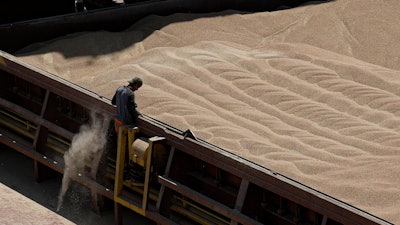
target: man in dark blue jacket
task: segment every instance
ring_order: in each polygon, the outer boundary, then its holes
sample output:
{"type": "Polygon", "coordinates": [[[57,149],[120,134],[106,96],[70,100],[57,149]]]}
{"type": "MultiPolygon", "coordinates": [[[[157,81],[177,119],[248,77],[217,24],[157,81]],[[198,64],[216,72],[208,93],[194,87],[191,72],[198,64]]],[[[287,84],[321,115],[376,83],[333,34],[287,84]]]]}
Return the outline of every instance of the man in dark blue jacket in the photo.
{"type": "Polygon", "coordinates": [[[143,84],[142,78],[136,77],[129,81],[127,86],[122,86],[117,89],[116,92],[111,101],[113,105],[116,105],[116,114],[114,119],[115,123],[115,130],[118,134],[119,127],[125,125],[131,125],[135,124],[136,120],[140,113],[136,108],[137,108],[135,101],[135,91],[139,89],[143,84]]]}

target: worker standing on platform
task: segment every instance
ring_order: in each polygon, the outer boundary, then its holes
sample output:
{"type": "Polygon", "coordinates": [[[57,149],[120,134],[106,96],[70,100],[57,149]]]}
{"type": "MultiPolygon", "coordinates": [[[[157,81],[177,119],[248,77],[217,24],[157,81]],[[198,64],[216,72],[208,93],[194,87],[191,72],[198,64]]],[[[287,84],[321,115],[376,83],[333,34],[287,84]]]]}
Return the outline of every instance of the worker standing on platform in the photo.
{"type": "Polygon", "coordinates": [[[128,80],[128,85],[119,87],[113,97],[111,103],[116,106],[116,114],[114,119],[115,125],[115,130],[118,134],[119,127],[125,125],[132,125],[136,123],[137,117],[142,114],[136,110],[137,106],[135,102],[135,91],[141,87],[143,83],[142,78],[136,77],[129,81],[128,80]]]}

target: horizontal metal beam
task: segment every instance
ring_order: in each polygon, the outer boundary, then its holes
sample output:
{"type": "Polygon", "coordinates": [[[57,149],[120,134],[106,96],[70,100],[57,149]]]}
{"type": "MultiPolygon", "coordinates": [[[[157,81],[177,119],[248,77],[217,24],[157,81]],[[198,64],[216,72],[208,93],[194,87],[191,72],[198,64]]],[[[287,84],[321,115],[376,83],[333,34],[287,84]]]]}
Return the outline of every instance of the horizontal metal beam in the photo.
{"type": "Polygon", "coordinates": [[[178,182],[162,176],[159,176],[158,179],[159,183],[166,186],[166,187],[184,195],[188,197],[192,200],[202,205],[211,209],[216,212],[220,213],[225,216],[239,222],[243,224],[247,224],[262,225],[262,224],[249,217],[245,216],[245,215],[218,202],[193,190],[178,182]]]}
{"type": "MultiPolygon", "coordinates": [[[[8,132],[1,128],[0,129],[0,142],[13,149],[40,163],[53,170],[62,174],[64,173],[64,167],[63,162],[59,162],[44,155],[34,150],[30,145],[30,144],[19,137],[12,134],[8,132]]],[[[71,177],[71,179],[95,191],[99,194],[113,200],[114,196],[113,190],[106,188],[90,178],[84,175],[81,176],[78,175],[71,177]]]]}
{"type": "Polygon", "coordinates": [[[111,105],[110,100],[89,90],[61,78],[31,65],[26,63],[19,59],[7,53],[0,51],[0,70],[5,71],[41,88],[73,102],[86,108],[90,111],[92,111],[110,118],[115,114],[115,107],[111,105]]]}

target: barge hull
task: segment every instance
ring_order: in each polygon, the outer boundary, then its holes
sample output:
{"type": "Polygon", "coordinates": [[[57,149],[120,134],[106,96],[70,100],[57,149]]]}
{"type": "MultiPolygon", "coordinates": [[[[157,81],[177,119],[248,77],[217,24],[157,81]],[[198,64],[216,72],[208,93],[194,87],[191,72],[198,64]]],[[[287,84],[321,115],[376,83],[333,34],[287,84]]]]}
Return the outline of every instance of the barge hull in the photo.
{"type": "Polygon", "coordinates": [[[104,208],[104,201],[114,204],[115,224],[122,224],[122,209],[126,208],[136,212],[160,224],[321,224],[329,225],[344,224],[391,224],[386,221],[318,191],[269,169],[256,164],[209,143],[195,137],[190,130],[183,131],[145,115],[139,117],[137,125],[122,127],[117,135],[112,123],[115,110],[108,99],[49,73],[32,66],[5,52],[0,52],[0,72],[1,76],[0,99],[0,142],[33,159],[34,178],[38,181],[49,179],[55,172],[63,174],[65,170],[64,154],[70,149],[74,136],[78,134],[81,126],[90,123],[94,115],[109,126],[103,138],[107,137],[108,141],[103,153],[91,161],[79,175],[73,176],[74,180],[88,187],[92,193],[92,209],[100,214],[104,208]],[[132,165],[129,171],[135,174],[134,180],[123,179],[127,164],[132,165]]]}

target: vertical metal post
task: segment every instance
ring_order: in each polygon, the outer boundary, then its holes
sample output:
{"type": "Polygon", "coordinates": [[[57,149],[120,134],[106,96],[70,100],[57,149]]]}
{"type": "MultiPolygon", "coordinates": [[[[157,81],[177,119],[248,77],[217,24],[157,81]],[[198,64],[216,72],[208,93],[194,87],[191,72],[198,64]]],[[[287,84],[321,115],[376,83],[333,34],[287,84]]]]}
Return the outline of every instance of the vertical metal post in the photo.
{"type": "Polygon", "coordinates": [[[125,162],[125,157],[127,141],[127,127],[123,126],[121,126],[120,128],[119,126],[118,140],[117,151],[116,168],[115,175],[114,194],[114,198],[116,198],[121,194],[123,186],[123,174],[125,162]]]}
{"type": "MultiPolygon", "coordinates": [[[[238,193],[235,205],[235,210],[238,210],[236,211],[241,212],[244,202],[246,197],[249,184],[249,181],[245,179],[242,179],[240,187],[238,193]]],[[[237,221],[231,220],[231,221],[230,225],[237,225],[238,223],[237,221]]]]}
{"type": "MultiPolygon", "coordinates": [[[[48,128],[41,125],[37,125],[36,130],[35,137],[33,141],[33,149],[34,149],[44,155],[48,155],[46,153],[46,146],[48,134],[48,128]]],[[[36,160],[34,160],[34,176],[36,181],[39,182],[49,177],[51,172],[50,169],[41,164],[36,160]]],[[[46,111],[50,92],[47,89],[46,93],[42,106],[40,117],[41,118],[43,118],[46,111]]]]}

